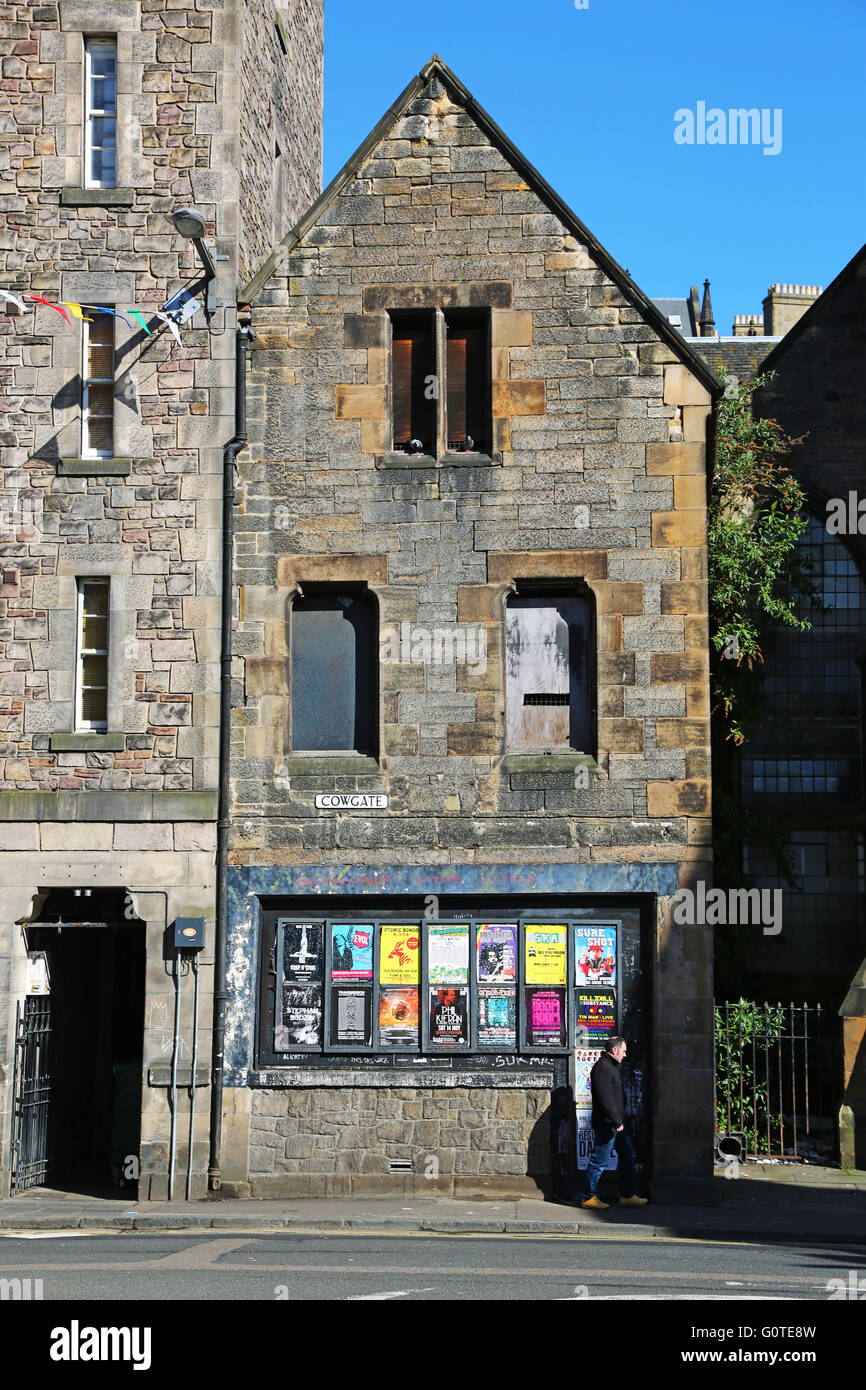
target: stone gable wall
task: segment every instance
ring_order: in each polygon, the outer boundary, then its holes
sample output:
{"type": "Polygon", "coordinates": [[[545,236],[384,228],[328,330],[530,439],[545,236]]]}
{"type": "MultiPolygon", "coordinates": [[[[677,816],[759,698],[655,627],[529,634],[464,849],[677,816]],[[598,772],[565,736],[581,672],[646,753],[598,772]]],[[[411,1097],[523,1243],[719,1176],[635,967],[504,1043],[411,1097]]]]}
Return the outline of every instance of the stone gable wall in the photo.
{"type": "Polygon", "coordinates": [[[709,754],[705,518],[707,394],[619,289],[437,81],[394,128],[267,284],[253,309],[259,337],[249,367],[250,449],[242,459],[243,502],[236,551],[242,615],[235,648],[243,681],[234,735],[235,862],[330,862],[363,852],[369,862],[465,859],[666,860],[683,865],[705,856],[709,833],[709,754]],[[379,767],[290,756],[286,617],[291,594],[303,580],[366,580],[379,602],[381,625],[481,624],[486,638],[486,670],[459,663],[381,662],[379,767]],[[598,757],[586,787],[575,786],[575,762],[504,757],[504,599],[514,579],[585,577],[597,606],[598,757]],[[494,461],[420,467],[388,450],[387,307],[412,304],[492,304],[494,461]],[[357,789],[389,793],[389,811],[366,817],[315,812],[313,792],[357,789]]]}

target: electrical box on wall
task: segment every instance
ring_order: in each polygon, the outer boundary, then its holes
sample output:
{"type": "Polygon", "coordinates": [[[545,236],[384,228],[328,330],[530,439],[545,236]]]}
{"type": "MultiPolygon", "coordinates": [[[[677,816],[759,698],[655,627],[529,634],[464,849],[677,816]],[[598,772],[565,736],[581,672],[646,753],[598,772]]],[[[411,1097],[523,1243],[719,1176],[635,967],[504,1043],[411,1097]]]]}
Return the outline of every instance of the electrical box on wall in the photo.
{"type": "Polygon", "coordinates": [[[177,917],[174,923],[173,944],[176,949],[201,950],[205,945],[205,917],[177,917]]]}

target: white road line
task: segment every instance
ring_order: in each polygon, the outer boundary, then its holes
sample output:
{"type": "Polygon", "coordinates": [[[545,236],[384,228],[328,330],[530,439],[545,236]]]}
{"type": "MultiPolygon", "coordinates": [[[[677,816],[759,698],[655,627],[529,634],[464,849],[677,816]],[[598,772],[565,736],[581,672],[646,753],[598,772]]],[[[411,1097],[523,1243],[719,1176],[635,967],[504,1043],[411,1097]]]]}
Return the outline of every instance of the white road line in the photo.
{"type": "Polygon", "coordinates": [[[46,1240],[110,1235],[114,1236],[125,1233],[117,1229],[89,1230],[70,1229],[66,1230],[48,1232],[6,1231],[0,1231],[0,1238],[27,1240],[46,1240]]]}
{"type": "Polygon", "coordinates": [[[415,1294],[421,1294],[434,1291],[434,1285],[426,1288],[395,1291],[386,1292],[363,1295],[348,1295],[346,1301],[379,1301],[388,1300],[405,1297],[415,1294]]]}

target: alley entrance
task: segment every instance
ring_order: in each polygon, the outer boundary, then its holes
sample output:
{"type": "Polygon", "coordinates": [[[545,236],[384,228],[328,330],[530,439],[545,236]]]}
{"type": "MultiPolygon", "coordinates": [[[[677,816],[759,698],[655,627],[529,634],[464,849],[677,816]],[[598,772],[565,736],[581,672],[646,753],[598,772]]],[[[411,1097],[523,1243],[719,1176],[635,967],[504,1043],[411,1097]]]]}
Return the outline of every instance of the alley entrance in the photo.
{"type": "Polygon", "coordinates": [[[49,894],[36,922],[27,928],[28,956],[38,964],[44,959],[39,994],[27,996],[20,1012],[13,1125],[13,1192],[38,1184],[91,1195],[116,1195],[122,1185],[135,1197],[139,1155],[145,972],[144,923],[123,919],[118,892],[93,890],[92,897],[80,899],[65,891],[49,894]],[[38,1047],[32,1041],[37,1030],[40,1036],[38,1047]]]}

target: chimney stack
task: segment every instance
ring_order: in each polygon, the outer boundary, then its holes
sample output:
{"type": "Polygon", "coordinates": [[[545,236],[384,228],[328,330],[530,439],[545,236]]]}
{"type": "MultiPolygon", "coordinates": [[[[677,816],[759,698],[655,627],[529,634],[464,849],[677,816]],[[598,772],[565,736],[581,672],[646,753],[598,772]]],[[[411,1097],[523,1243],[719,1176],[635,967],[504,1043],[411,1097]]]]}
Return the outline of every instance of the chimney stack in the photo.
{"type": "Polygon", "coordinates": [[[785,335],[799,320],[822,292],[823,286],[806,285],[776,284],[769,287],[767,294],[763,301],[764,317],[767,336],[781,337],[785,335]]]}

